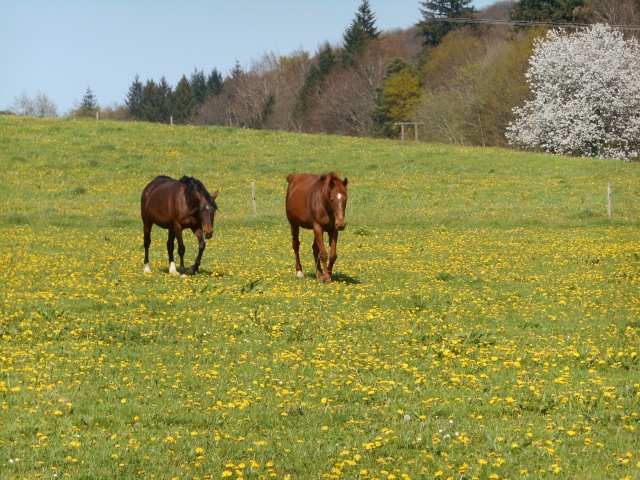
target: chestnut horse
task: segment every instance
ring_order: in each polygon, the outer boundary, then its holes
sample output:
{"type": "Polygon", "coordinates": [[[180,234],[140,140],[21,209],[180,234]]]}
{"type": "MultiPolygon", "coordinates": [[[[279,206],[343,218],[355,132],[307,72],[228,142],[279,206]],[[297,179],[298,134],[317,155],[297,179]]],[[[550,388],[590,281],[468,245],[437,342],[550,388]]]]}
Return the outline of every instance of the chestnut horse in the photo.
{"type": "Polygon", "coordinates": [[[330,284],[333,266],[337,258],[336,249],[339,231],[344,230],[346,225],[344,217],[347,200],[347,177],[342,181],[334,171],[323,175],[316,175],[307,173],[291,174],[287,176],[288,187],[286,197],[286,213],[290,224],[293,239],[292,244],[296,261],[296,273],[298,277],[303,277],[299,254],[299,228],[313,229],[314,235],[313,250],[317,279],[330,284]],[[324,232],[328,233],[330,248],[329,257],[324,246],[323,237],[324,232]]]}
{"type": "Polygon", "coordinates": [[[199,267],[205,246],[205,238],[210,239],[213,233],[214,216],[218,208],[215,202],[218,192],[211,195],[200,181],[192,177],[184,176],[178,180],[165,176],[158,176],[144,188],[141,198],[141,215],[143,223],[145,256],[144,261],[144,270],[147,274],[151,271],[149,263],[148,252],[151,241],[150,235],[153,224],[168,230],[167,248],[169,260],[169,272],[173,274],[185,273],[184,260],[185,248],[182,235],[183,229],[190,228],[197,237],[199,244],[199,250],[194,264],[189,271],[190,276],[195,274],[199,267]],[[178,252],[180,259],[180,269],[176,270],[173,254],[174,248],[174,241],[177,237],[178,243],[178,252]]]}

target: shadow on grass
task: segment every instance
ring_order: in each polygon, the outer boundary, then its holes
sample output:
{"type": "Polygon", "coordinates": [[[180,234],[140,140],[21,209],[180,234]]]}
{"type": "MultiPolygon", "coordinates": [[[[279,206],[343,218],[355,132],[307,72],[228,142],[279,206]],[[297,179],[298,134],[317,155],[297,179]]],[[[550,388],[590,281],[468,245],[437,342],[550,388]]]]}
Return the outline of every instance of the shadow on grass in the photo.
{"type": "MultiPolygon", "coordinates": [[[[356,278],[354,278],[345,274],[339,273],[334,273],[332,276],[332,282],[337,283],[343,283],[349,285],[358,284],[362,283],[356,278]]],[[[319,283],[323,283],[319,280],[317,280],[316,273],[314,272],[304,272],[304,279],[310,279],[315,280],[319,283]]]]}
{"type": "Polygon", "coordinates": [[[180,269],[180,267],[177,267],[178,273],[170,274],[168,266],[158,269],[158,271],[168,275],[179,277],[184,275],[185,276],[198,276],[203,277],[222,278],[228,275],[228,273],[223,271],[216,271],[199,268],[195,274],[190,273],[190,267],[184,267],[184,269],[180,269]]]}
{"type": "Polygon", "coordinates": [[[332,276],[332,281],[335,282],[340,283],[344,283],[348,285],[360,284],[361,283],[358,279],[342,273],[334,273],[332,276]]]}

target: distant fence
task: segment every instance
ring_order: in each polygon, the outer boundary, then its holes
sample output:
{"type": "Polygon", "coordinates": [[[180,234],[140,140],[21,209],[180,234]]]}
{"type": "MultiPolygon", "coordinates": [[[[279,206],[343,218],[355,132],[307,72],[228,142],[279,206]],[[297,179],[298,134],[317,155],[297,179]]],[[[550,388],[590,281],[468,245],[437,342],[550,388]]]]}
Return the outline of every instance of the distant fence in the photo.
{"type": "Polygon", "coordinates": [[[421,122],[395,122],[394,125],[400,125],[401,129],[401,140],[404,141],[405,139],[405,125],[413,125],[414,127],[414,141],[418,141],[418,125],[422,125],[425,123],[421,122]]]}

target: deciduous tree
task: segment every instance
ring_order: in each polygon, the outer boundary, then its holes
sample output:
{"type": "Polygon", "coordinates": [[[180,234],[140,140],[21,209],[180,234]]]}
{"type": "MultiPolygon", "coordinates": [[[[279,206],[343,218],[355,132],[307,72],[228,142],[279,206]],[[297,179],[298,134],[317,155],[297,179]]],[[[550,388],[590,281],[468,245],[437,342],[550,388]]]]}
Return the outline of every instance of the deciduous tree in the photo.
{"type": "Polygon", "coordinates": [[[35,115],[39,117],[55,118],[58,116],[56,104],[52,100],[51,101],[45,93],[37,92],[35,99],[35,115]]]}
{"type": "Polygon", "coordinates": [[[633,39],[625,40],[620,32],[601,24],[571,34],[561,30],[551,30],[544,39],[539,39],[534,46],[534,53],[530,61],[531,66],[526,75],[534,98],[514,110],[518,118],[508,128],[507,137],[512,144],[554,153],[582,156],[611,157],[625,159],[637,158],[640,150],[640,53],[637,40],[633,39]]]}
{"type": "Polygon", "coordinates": [[[413,65],[402,59],[394,59],[387,68],[387,72],[380,89],[380,93],[375,115],[376,122],[381,133],[386,136],[397,134],[399,128],[393,124],[399,122],[405,122],[415,120],[414,111],[423,94],[417,70],[413,65]]]}
{"type": "Polygon", "coordinates": [[[11,108],[11,111],[19,115],[55,118],[58,116],[57,107],[54,102],[50,100],[46,94],[39,92],[37,93],[35,98],[31,98],[25,90],[20,96],[14,98],[14,102],[11,108]]]}

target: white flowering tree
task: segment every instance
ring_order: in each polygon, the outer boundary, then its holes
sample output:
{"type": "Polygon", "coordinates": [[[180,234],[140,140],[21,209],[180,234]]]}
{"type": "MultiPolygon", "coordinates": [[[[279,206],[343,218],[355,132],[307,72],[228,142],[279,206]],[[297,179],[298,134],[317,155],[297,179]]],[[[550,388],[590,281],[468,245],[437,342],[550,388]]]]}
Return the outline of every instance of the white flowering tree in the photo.
{"type": "Polygon", "coordinates": [[[621,33],[603,24],[598,24],[574,33],[567,33],[561,30],[551,30],[544,39],[537,39],[526,76],[534,98],[521,107],[517,107],[513,110],[517,118],[507,128],[506,136],[510,144],[560,154],[626,159],[637,159],[640,151],[640,50],[636,39],[625,40],[621,33]]]}

